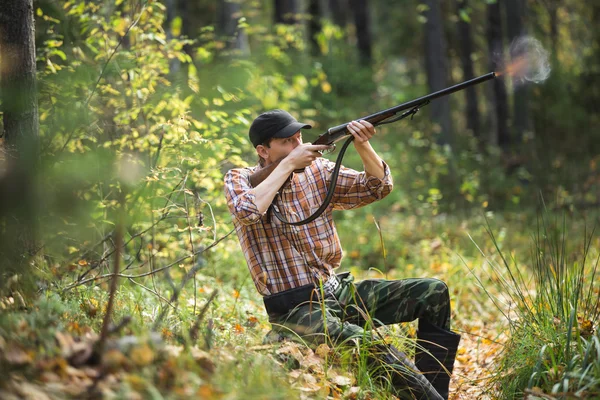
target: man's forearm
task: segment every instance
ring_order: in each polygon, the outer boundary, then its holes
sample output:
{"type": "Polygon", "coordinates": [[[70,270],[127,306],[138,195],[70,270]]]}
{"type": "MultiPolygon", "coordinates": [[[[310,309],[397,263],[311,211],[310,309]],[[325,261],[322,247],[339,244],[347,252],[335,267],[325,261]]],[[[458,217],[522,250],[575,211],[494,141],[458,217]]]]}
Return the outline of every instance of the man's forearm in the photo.
{"type": "Polygon", "coordinates": [[[255,203],[260,213],[264,213],[272,202],[275,196],[281,187],[292,173],[294,168],[284,160],[278,165],[268,177],[257,186],[248,192],[255,195],[255,203]]]}
{"type": "Polygon", "coordinates": [[[364,143],[359,146],[355,146],[356,149],[363,162],[365,172],[370,176],[374,176],[380,179],[383,179],[385,175],[384,165],[383,161],[377,154],[372,147],[369,142],[364,143]]]}

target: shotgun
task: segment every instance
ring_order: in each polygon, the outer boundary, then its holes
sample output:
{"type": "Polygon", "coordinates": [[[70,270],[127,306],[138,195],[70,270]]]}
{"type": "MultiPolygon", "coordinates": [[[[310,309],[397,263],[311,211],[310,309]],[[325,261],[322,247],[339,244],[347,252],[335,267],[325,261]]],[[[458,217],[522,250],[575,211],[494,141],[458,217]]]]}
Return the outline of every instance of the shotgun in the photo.
{"type": "MultiPolygon", "coordinates": [[[[359,119],[365,120],[376,126],[391,123],[416,114],[420,108],[428,104],[431,100],[448,95],[466,88],[492,79],[496,77],[494,71],[486,74],[441,90],[396,106],[367,116],[359,119]],[[403,113],[398,115],[401,111],[403,113]]],[[[317,145],[332,145],[346,138],[352,137],[347,128],[348,122],[344,124],[332,127],[318,137],[312,144],[317,145]]],[[[282,160],[279,160],[264,167],[250,175],[250,183],[253,188],[257,186],[269,176],[282,160]]],[[[301,172],[304,170],[294,171],[301,172]]]]}

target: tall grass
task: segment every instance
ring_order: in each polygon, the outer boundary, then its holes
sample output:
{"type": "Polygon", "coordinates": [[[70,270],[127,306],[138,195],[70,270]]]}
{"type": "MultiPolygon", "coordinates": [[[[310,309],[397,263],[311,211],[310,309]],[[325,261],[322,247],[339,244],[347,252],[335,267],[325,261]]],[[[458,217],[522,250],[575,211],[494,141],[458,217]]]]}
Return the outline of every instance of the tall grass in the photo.
{"type": "Polygon", "coordinates": [[[491,268],[491,281],[496,283],[499,295],[492,295],[491,290],[484,289],[499,310],[507,318],[510,335],[499,361],[498,372],[490,383],[499,392],[499,398],[559,399],[566,398],[600,398],[600,335],[598,331],[598,318],[600,314],[600,292],[598,278],[599,249],[594,247],[595,229],[590,232],[585,228],[581,239],[570,236],[566,215],[559,217],[551,215],[547,210],[538,215],[532,239],[530,262],[520,266],[514,255],[502,249],[488,221],[487,230],[497,252],[498,258],[489,257],[482,253],[491,268]]]}

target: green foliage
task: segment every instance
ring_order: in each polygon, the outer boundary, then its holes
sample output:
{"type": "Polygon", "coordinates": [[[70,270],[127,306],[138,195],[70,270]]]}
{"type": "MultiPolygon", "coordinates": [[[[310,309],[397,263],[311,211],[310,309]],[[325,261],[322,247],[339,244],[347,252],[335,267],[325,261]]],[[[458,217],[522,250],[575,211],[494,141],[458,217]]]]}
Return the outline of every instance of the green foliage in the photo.
{"type": "Polygon", "coordinates": [[[546,393],[561,397],[571,393],[577,396],[595,397],[600,394],[599,359],[594,356],[599,351],[597,323],[600,312],[600,297],[598,293],[598,262],[600,255],[596,246],[598,241],[593,233],[584,232],[582,244],[567,236],[567,221],[563,213],[562,223],[546,212],[539,217],[531,251],[532,276],[518,265],[513,255],[508,256],[500,248],[491,230],[489,232],[502,260],[502,267],[493,266],[497,284],[503,296],[493,296],[494,303],[509,321],[511,335],[500,361],[501,374],[494,380],[501,393],[501,398],[513,398],[527,392],[534,394],[546,393]]]}

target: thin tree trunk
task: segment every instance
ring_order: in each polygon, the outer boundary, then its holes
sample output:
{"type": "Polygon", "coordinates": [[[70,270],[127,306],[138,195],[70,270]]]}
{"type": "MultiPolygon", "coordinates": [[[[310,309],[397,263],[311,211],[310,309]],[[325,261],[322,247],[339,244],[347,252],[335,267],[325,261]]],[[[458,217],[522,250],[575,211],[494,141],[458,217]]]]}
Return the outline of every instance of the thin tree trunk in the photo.
{"type": "MultiPolygon", "coordinates": [[[[517,143],[522,143],[524,132],[530,130],[529,119],[529,110],[528,105],[529,91],[527,85],[518,85],[513,92],[513,125],[514,137],[517,143]]],[[[518,38],[526,33],[524,21],[526,12],[525,8],[526,4],[521,0],[506,0],[504,3],[506,12],[507,32],[510,44],[514,43],[518,38]]]]}
{"type": "MultiPolygon", "coordinates": [[[[193,38],[192,31],[192,13],[190,9],[190,4],[188,0],[176,0],[177,4],[182,20],[182,26],[181,31],[184,36],[188,38],[193,38]]],[[[191,44],[187,44],[182,49],[194,60],[194,50],[191,44]]]]}
{"type": "Polygon", "coordinates": [[[350,0],[351,9],[354,11],[354,21],[356,29],[356,34],[359,53],[359,62],[364,67],[370,67],[372,60],[372,44],[369,19],[369,12],[367,0],[350,0]]]}
{"type": "Polygon", "coordinates": [[[322,25],[321,21],[322,17],[322,9],[320,0],[309,0],[309,5],[308,10],[310,18],[309,23],[309,40],[311,44],[311,54],[314,56],[318,56],[320,53],[320,49],[319,44],[317,38],[322,29],[322,25]]]}
{"type": "MultiPolygon", "coordinates": [[[[172,25],[174,20],[177,16],[177,7],[176,0],[165,0],[166,14],[165,18],[164,27],[166,34],[167,40],[173,39],[172,30],[172,25]]],[[[169,59],[169,70],[171,74],[176,74],[180,70],[181,64],[178,58],[169,59]]]]}
{"type": "MultiPolygon", "coordinates": [[[[458,31],[460,46],[460,56],[463,73],[463,80],[468,80],[475,77],[473,62],[471,57],[473,52],[473,43],[471,31],[471,23],[461,18],[458,23],[458,31]]],[[[480,137],[480,117],[478,108],[476,88],[472,86],[465,90],[466,100],[466,121],[467,129],[471,131],[475,137],[480,137]]],[[[458,13],[462,10],[468,9],[468,0],[457,0],[456,4],[458,13]]]]}
{"type": "MultiPolygon", "coordinates": [[[[424,35],[425,61],[428,83],[430,92],[437,91],[447,87],[447,76],[448,72],[447,55],[447,47],[444,34],[443,25],[439,0],[426,0],[427,10],[423,13],[427,20],[424,26],[424,35]]],[[[451,123],[449,101],[448,97],[443,97],[433,102],[430,106],[432,120],[440,126],[441,130],[438,141],[441,144],[452,144],[452,127],[451,123]]]]}
{"type": "Polygon", "coordinates": [[[298,14],[300,9],[298,0],[274,0],[274,19],[275,23],[288,24],[294,24],[298,22],[298,14]]]}
{"type": "Polygon", "coordinates": [[[12,0],[4,3],[0,10],[0,91],[2,98],[3,124],[3,135],[5,142],[5,152],[0,157],[0,212],[0,281],[5,282],[6,275],[19,272],[27,276],[28,260],[37,250],[35,234],[35,205],[34,184],[38,162],[38,154],[39,130],[36,81],[35,31],[32,0],[12,0]]]}
{"type": "Polygon", "coordinates": [[[217,29],[219,34],[225,37],[228,44],[227,46],[229,50],[235,50],[241,55],[245,56],[249,55],[249,47],[247,33],[242,29],[238,29],[238,23],[241,16],[241,6],[239,2],[234,2],[226,0],[220,0],[218,7],[217,29]]]}
{"type": "Polygon", "coordinates": [[[551,51],[554,56],[557,54],[558,40],[558,3],[552,0],[547,0],[547,9],[549,14],[550,20],[550,31],[551,47],[551,51]]]}
{"type": "Polygon", "coordinates": [[[337,25],[343,28],[346,26],[348,18],[347,12],[348,8],[347,0],[329,0],[329,8],[331,16],[332,21],[337,25]]]}
{"type": "MultiPolygon", "coordinates": [[[[508,112],[507,93],[503,76],[493,80],[493,95],[491,96],[492,110],[490,114],[493,137],[492,142],[500,146],[503,150],[507,150],[510,145],[510,139],[507,126],[508,112]]],[[[502,33],[502,26],[501,11],[498,1],[488,5],[488,24],[487,31],[488,47],[491,69],[494,70],[505,64],[502,33]]]]}

